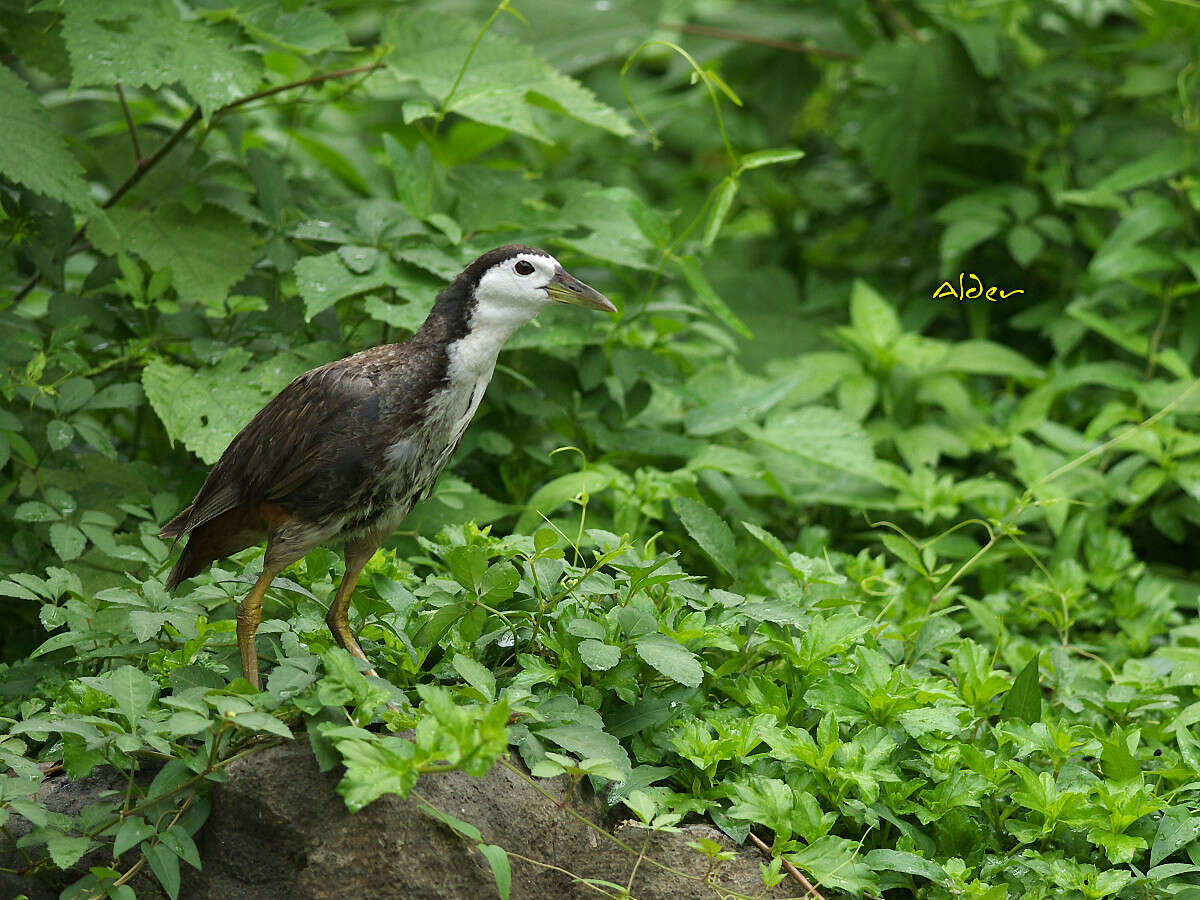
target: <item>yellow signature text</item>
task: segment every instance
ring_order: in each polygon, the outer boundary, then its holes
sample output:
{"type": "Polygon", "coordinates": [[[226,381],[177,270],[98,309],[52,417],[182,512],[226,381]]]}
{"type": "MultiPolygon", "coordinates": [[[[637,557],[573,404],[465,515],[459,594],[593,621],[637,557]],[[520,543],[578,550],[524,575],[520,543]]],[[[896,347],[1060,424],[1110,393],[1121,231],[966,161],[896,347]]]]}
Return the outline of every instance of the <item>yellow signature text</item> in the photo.
{"type": "Polygon", "coordinates": [[[992,302],[1008,298],[1014,295],[1024,293],[1022,289],[1012,290],[1007,292],[995,286],[990,286],[985,288],[980,278],[974,273],[960,273],[956,290],[955,285],[948,281],[942,283],[932,295],[932,299],[939,299],[950,297],[959,300],[986,299],[992,302]],[[968,278],[975,283],[971,286],[965,282],[968,278]]]}

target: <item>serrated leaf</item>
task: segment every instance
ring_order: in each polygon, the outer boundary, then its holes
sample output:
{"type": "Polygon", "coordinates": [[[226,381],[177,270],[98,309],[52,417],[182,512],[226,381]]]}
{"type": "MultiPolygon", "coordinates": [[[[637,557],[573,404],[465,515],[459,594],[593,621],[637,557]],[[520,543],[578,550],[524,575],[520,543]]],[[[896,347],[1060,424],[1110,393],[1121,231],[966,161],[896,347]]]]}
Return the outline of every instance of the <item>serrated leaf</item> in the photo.
{"type": "Polygon", "coordinates": [[[729,574],[736,575],[737,569],[736,549],[732,532],[726,523],[706,505],[689,497],[678,496],[673,499],[673,506],[689,534],[706,554],[723,570],[729,574]]]}
{"type": "Polygon", "coordinates": [[[451,94],[448,111],[546,142],[552,140],[537,123],[541,111],[550,110],[624,137],[633,133],[626,120],[576,80],[558,72],[537,56],[529,46],[491,31],[483,34],[467,67],[456,87],[462,65],[479,35],[479,24],[426,10],[419,16],[401,16],[390,38],[389,68],[399,79],[416,81],[425,92],[443,102],[451,94]]]}
{"type": "Polygon", "coordinates": [[[14,512],[14,520],[24,522],[52,522],[61,519],[61,514],[42,501],[27,501],[20,504],[14,512]]]}
{"type": "Polygon", "coordinates": [[[56,867],[63,870],[69,869],[79,860],[92,844],[91,840],[84,836],[74,836],[55,831],[50,833],[46,840],[46,847],[56,867]]]}
{"type": "Polygon", "coordinates": [[[5,137],[0,143],[0,174],[36,192],[65,203],[74,209],[90,215],[98,211],[84,177],[84,170],[51,123],[48,115],[26,83],[6,66],[0,66],[0,133],[5,137]]]}
{"type": "Polygon", "coordinates": [[[173,273],[173,283],[181,299],[199,302],[214,314],[224,314],[224,301],[231,288],[258,258],[257,239],[253,231],[242,219],[219,207],[207,205],[193,213],[180,203],[169,202],[158,207],[139,210],[120,208],[108,210],[109,227],[89,227],[88,236],[100,251],[112,255],[122,252],[135,254],[156,269],[170,268],[173,273]]]}
{"type": "Polygon", "coordinates": [[[83,679],[85,683],[110,696],[117,702],[118,707],[132,728],[140,717],[148,711],[151,702],[158,693],[158,685],[145,674],[132,666],[127,665],[101,676],[83,679]]]}
{"type": "Polygon", "coordinates": [[[647,634],[638,638],[635,644],[636,653],[647,663],[662,674],[681,684],[690,687],[697,687],[702,681],[703,669],[693,653],[673,638],[660,634],[647,634]]]}
{"type": "Polygon", "coordinates": [[[610,669],[618,663],[621,657],[621,652],[620,648],[595,639],[585,639],[580,644],[578,649],[583,663],[590,669],[594,671],[605,671],[610,669]]]}
{"type": "Polygon", "coordinates": [[[257,5],[242,5],[241,23],[248,33],[261,40],[300,54],[313,54],[330,50],[348,50],[349,46],[345,32],[327,12],[315,7],[303,7],[291,12],[282,11],[279,4],[272,2],[262,2],[257,5]]]}
{"type": "Polygon", "coordinates": [[[291,354],[282,354],[262,363],[246,366],[251,354],[239,348],[230,349],[215,367],[194,371],[187,367],[155,359],[143,370],[142,379],[146,395],[172,440],[180,441],[205,462],[214,463],[235,435],[266,403],[295,377],[308,368],[307,364],[291,354]]]}
{"type": "Polygon", "coordinates": [[[50,525],[50,539],[52,547],[61,560],[67,561],[75,559],[81,555],[87,543],[87,539],[80,530],[73,525],[62,522],[56,522],[50,525]]]}
{"type": "Polygon", "coordinates": [[[128,87],[144,86],[154,90],[166,84],[181,83],[207,116],[220,107],[252,92],[259,84],[261,68],[255,57],[236,48],[240,41],[236,29],[197,21],[182,21],[178,7],[166,0],[66,0],[63,7],[62,35],[71,59],[72,88],[120,83],[128,87]]]}
{"type": "Polygon", "coordinates": [[[57,451],[69,446],[75,434],[75,430],[70,423],[59,420],[52,420],[47,424],[46,431],[47,442],[52,450],[57,451]]]}

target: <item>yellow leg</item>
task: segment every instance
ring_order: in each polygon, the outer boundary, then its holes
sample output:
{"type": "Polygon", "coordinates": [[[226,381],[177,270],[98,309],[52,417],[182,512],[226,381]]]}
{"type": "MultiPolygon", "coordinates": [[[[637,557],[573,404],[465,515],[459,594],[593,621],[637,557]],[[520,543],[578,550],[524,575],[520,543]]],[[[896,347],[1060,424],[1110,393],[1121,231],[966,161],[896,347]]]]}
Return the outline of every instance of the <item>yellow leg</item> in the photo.
{"type": "Polygon", "coordinates": [[[262,601],[266,591],[276,575],[276,571],[265,569],[259,577],[250,591],[238,606],[236,614],[236,632],[242,663],[243,675],[258,691],[259,687],[258,664],[255,636],[262,617],[262,601]]]}
{"type": "MultiPolygon", "coordinates": [[[[337,643],[354,656],[369,664],[370,661],[350,630],[348,619],[348,611],[350,600],[362,570],[379,545],[379,541],[367,539],[347,543],[345,548],[346,570],[327,615],[326,621],[337,643]]],[[[373,667],[367,670],[366,674],[378,677],[373,667]]]]}

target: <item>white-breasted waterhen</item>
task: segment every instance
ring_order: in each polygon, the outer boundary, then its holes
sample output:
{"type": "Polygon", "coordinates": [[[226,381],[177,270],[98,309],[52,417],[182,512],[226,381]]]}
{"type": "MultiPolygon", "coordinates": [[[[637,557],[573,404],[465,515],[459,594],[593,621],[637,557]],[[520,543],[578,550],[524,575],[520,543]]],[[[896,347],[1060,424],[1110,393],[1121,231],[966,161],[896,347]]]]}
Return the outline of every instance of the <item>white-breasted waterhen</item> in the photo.
{"type": "Polygon", "coordinates": [[[188,539],[166,582],[168,590],[210,566],[212,562],[266,539],[267,546],[262,573],[237,609],[237,636],[245,678],[258,688],[258,660],[255,641],[264,595],[275,576],[319,545],[344,541],[346,568],[325,620],[339,645],[369,663],[348,624],[349,602],[363,566],[418,501],[431,494],[436,478],[455,452],[492,376],[499,350],[511,334],[553,301],[609,312],[617,311],[606,297],[567,273],[550,254],[534,248],[508,244],[477,257],[437,298],[426,321],[408,341],[371,348],[300,375],[279,393],[238,433],[213,468],[192,503],[161,529],[164,537],[188,539]]]}

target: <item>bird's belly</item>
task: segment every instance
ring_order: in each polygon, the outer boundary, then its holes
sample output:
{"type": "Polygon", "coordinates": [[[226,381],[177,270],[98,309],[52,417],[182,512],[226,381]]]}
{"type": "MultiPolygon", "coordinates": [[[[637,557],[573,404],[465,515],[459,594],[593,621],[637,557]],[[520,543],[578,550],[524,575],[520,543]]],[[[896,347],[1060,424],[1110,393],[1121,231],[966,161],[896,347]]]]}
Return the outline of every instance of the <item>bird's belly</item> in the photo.
{"type": "Polygon", "coordinates": [[[343,535],[368,532],[391,532],[417,503],[431,495],[436,478],[453,456],[480,402],[490,376],[490,371],[466,384],[452,382],[426,403],[424,420],[418,428],[396,434],[383,449],[382,462],[370,484],[364,484],[356,510],[344,521],[341,531],[343,535]]]}

